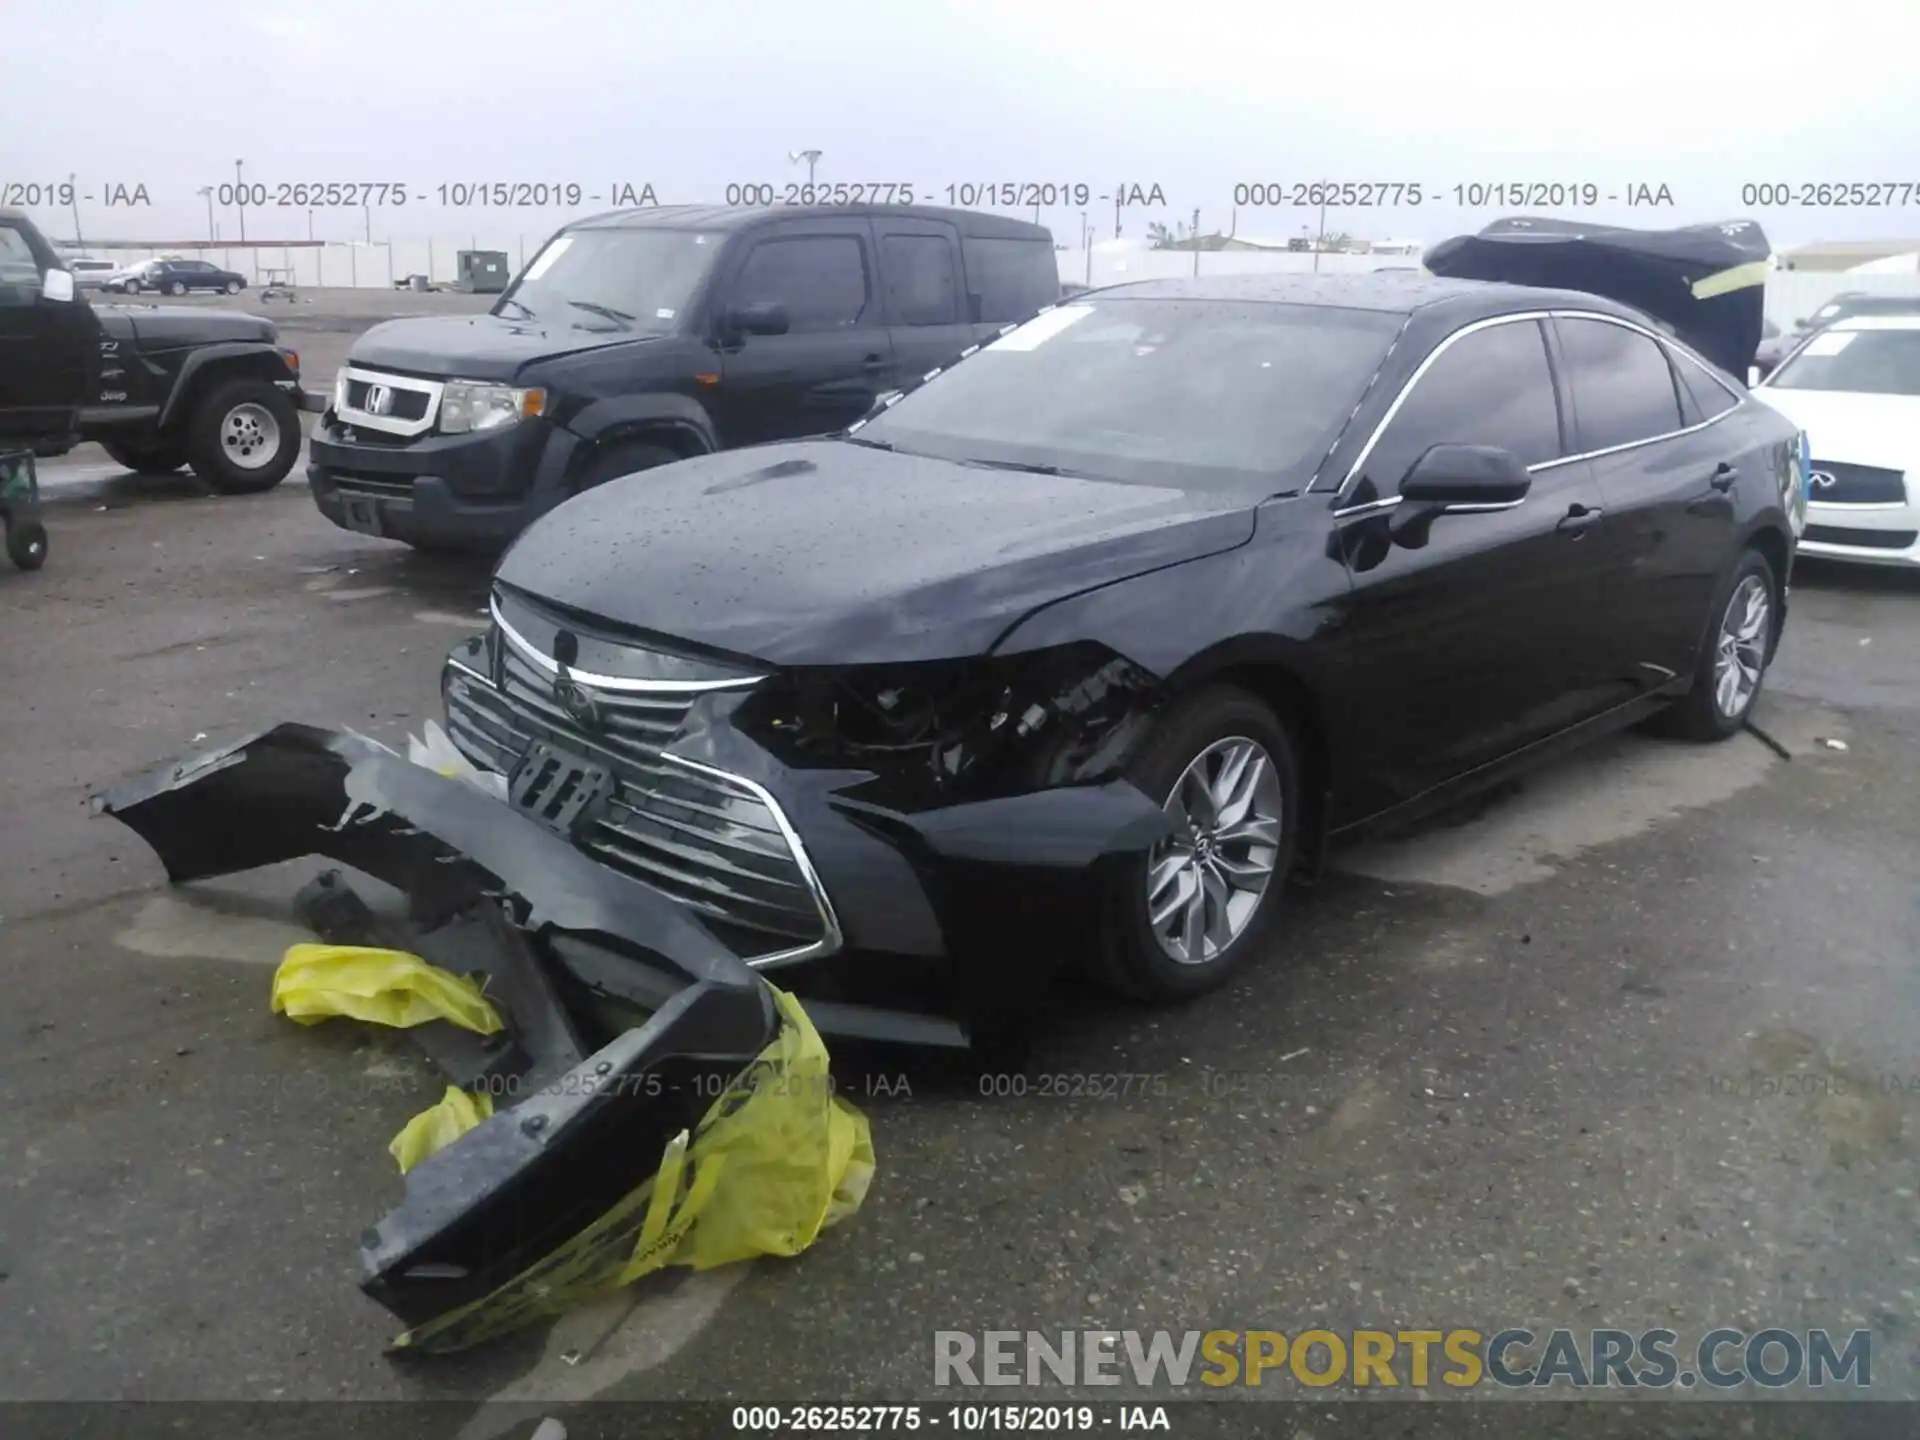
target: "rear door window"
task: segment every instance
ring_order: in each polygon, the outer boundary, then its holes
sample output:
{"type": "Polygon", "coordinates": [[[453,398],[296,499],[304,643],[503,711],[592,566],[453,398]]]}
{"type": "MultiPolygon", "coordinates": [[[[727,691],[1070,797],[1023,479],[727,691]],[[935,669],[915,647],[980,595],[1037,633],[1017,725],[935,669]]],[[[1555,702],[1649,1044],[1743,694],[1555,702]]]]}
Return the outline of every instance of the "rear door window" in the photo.
{"type": "Polygon", "coordinates": [[[881,238],[881,266],[896,316],[907,326],[945,325],[960,322],[959,287],[950,240],[940,235],[888,234],[881,238]]]}
{"type": "Polygon", "coordinates": [[[1061,297],[1060,279],[1052,245],[1048,239],[1024,239],[963,237],[962,248],[970,295],[975,311],[969,318],[975,322],[989,324],[1024,323],[1045,306],[1057,303],[1061,297]]]}
{"type": "Polygon", "coordinates": [[[1679,396],[1664,347],[1643,333],[1609,322],[1574,318],[1556,320],[1576,412],[1579,451],[1592,452],[1652,439],[1684,428],[1679,396]]]}
{"type": "Polygon", "coordinates": [[[1543,334],[1537,320],[1507,322],[1468,333],[1448,344],[1409,390],[1360,469],[1367,482],[1350,499],[1353,504],[1394,497],[1406,473],[1429,448],[1442,443],[1493,446],[1513,452],[1525,465],[1534,466],[1560,458],[1563,452],[1559,412],[1543,334]]]}

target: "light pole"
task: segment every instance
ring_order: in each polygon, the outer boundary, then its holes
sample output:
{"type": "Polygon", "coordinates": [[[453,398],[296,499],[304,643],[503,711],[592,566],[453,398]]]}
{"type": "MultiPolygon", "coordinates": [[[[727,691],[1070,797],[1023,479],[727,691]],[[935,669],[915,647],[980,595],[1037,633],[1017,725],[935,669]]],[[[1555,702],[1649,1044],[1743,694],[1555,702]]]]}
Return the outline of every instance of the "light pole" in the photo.
{"type": "Polygon", "coordinates": [[[309,227],[309,241],[315,239],[314,226],[314,217],[315,211],[311,206],[307,210],[307,215],[309,227]]]}
{"type": "Polygon", "coordinates": [[[1325,243],[1326,235],[1326,204],[1324,198],[1319,211],[1319,227],[1314,246],[1314,273],[1318,273],[1320,268],[1320,256],[1325,243]]]}
{"type": "Polygon", "coordinates": [[[78,198],[77,183],[77,174],[69,173],[69,191],[74,227],[76,249],[85,249],[81,234],[81,225],[77,203],[78,198]]]}
{"type": "Polygon", "coordinates": [[[214,190],[212,186],[202,187],[197,193],[206,198],[209,230],[209,243],[213,242],[217,237],[215,229],[214,212],[214,190]]]}
{"type": "Polygon", "coordinates": [[[367,244],[372,245],[370,201],[363,203],[363,208],[365,219],[365,236],[367,244]]]}
{"type": "Polygon", "coordinates": [[[790,163],[798,163],[804,160],[808,169],[808,185],[810,189],[814,182],[815,167],[818,161],[823,155],[823,151],[816,149],[809,149],[796,152],[789,152],[790,163]]]}
{"type": "Polygon", "coordinates": [[[1200,266],[1200,210],[1196,207],[1193,212],[1190,240],[1193,246],[1194,253],[1193,260],[1193,275],[1198,277],[1200,266]]]}
{"type": "Polygon", "coordinates": [[[244,215],[245,203],[245,194],[243,178],[243,160],[237,158],[235,162],[236,176],[235,197],[239,212],[239,238],[243,245],[246,239],[244,215]]]}
{"type": "Polygon", "coordinates": [[[1085,284],[1091,289],[1091,276],[1092,266],[1091,245],[1093,241],[1092,229],[1087,211],[1083,209],[1080,213],[1082,224],[1081,234],[1085,266],[1085,284]]]}

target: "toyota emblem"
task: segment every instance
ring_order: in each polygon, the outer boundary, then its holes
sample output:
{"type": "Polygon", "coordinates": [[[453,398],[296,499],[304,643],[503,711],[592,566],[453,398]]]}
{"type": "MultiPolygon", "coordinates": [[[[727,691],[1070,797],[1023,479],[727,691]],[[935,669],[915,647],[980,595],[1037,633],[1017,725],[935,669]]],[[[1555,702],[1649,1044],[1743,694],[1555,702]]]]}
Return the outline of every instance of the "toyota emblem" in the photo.
{"type": "Polygon", "coordinates": [[[1836,476],[1829,472],[1816,470],[1810,473],[1810,483],[1815,489],[1828,490],[1838,483],[1836,476]]]}
{"type": "Polygon", "coordinates": [[[382,384],[372,384],[367,389],[364,407],[367,413],[376,416],[385,416],[390,413],[392,406],[392,392],[390,387],[382,384]]]}

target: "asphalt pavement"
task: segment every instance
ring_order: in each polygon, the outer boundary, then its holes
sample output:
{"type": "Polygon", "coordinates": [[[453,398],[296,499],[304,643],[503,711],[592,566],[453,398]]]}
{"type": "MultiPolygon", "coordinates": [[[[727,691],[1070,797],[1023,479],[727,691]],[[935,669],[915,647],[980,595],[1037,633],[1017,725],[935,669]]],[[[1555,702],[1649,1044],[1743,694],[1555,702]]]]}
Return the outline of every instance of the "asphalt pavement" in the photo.
{"type": "Polygon", "coordinates": [[[440,656],[481,622],[486,572],[335,530],[296,481],[264,496],[209,499],[190,478],[136,480],[79,455],[47,464],[51,560],[35,576],[0,570],[0,1097],[0,1399],[456,1399],[446,1434],[504,1435],[518,1412],[481,1399],[548,1407],[585,1398],[931,1398],[934,1330],[1672,1327],[1873,1329],[1875,1394],[1920,1398],[1919,1102],[1920,782],[1920,577],[1804,566],[1755,735],[1707,748],[1627,734],[1410,837],[1346,852],[1327,881],[1292,893],[1282,935],[1226,992],[1158,1014],[1063,989],[1022,1081],[995,1084],[890,1058],[856,1057],[849,1082],[873,1122],[879,1172],[864,1210],[801,1257],[653,1283],[480,1353],[404,1364],[381,1354],[397,1327],[355,1288],[358,1232],[401,1194],[386,1142],[443,1088],[402,1041],[346,1021],[302,1028],[268,1012],[268,980],[294,930],[285,903],[313,863],[173,891],[141,842],[85,805],[91,789],[183,752],[293,718],[399,741],[436,713],[440,656]],[[1080,1099],[1073,1076],[1160,1077],[1080,1099]]]}

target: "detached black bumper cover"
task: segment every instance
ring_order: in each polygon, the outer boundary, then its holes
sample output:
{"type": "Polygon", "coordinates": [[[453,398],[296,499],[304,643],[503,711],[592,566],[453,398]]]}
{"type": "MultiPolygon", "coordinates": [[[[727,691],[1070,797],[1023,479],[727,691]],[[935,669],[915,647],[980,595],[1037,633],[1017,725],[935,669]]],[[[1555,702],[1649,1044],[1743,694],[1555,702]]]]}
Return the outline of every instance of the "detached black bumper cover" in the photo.
{"type": "MultiPolygon", "coordinates": [[[[461,780],[440,776],[366,739],[286,724],[219,751],[164,767],[94,797],[94,808],[127,824],[152,846],[176,884],[317,854],[337,859],[400,888],[411,900],[411,926],[426,938],[461,926],[468,937],[492,928],[540,948],[555,941],[634,957],[684,982],[648,1019],[580,1059],[567,1015],[516,1012],[559,1006],[551,985],[504,984],[509,1029],[532,1049],[533,1096],[497,1114],[408,1172],[404,1202],[363,1236],[363,1289],[411,1327],[488,1295],[601,1215],[654,1171],[669,1140],[697,1123],[715,1091],[707,1076],[738,1074],[776,1037],[781,1019],[767,985],[683,908],[651,889],[593,862],[557,836],[461,780]]],[[[475,944],[467,968],[487,969],[490,952],[508,958],[509,945],[475,944]]]]}

